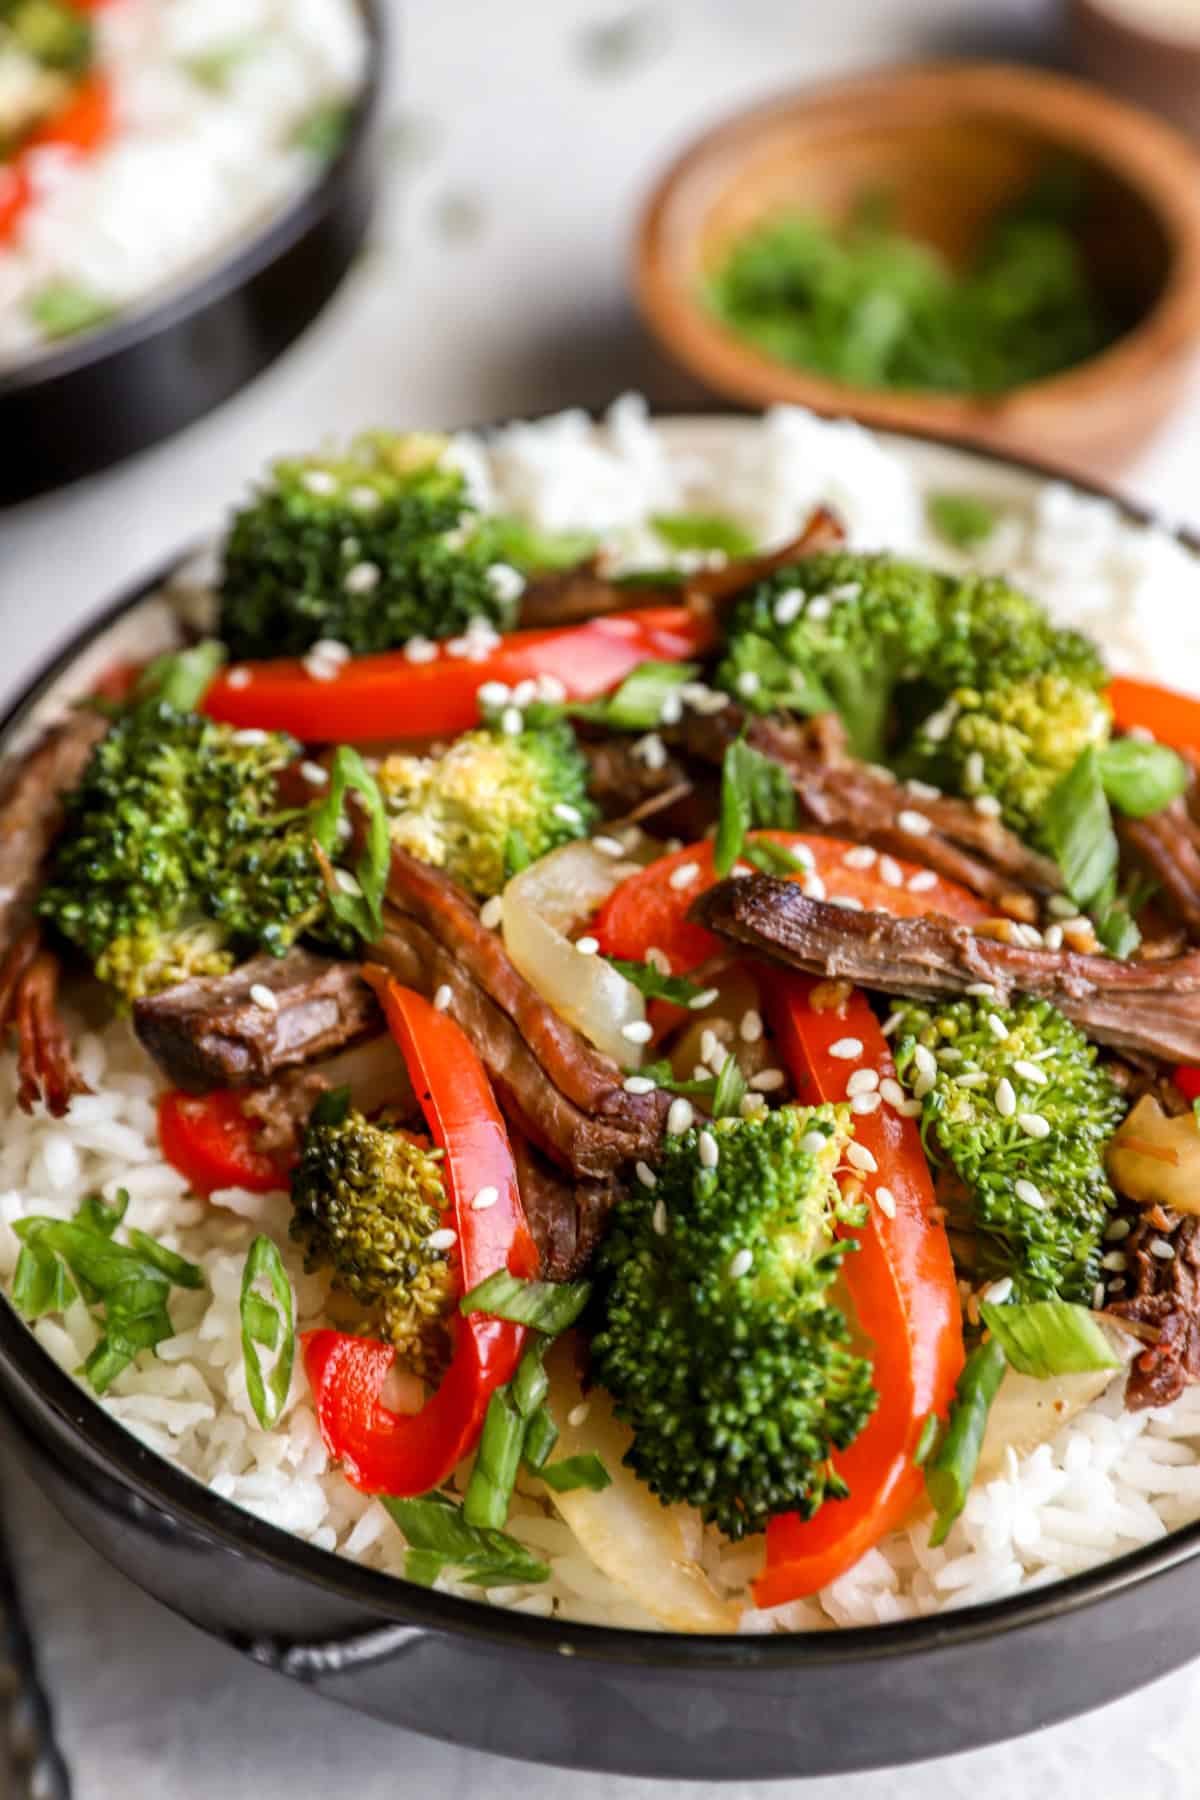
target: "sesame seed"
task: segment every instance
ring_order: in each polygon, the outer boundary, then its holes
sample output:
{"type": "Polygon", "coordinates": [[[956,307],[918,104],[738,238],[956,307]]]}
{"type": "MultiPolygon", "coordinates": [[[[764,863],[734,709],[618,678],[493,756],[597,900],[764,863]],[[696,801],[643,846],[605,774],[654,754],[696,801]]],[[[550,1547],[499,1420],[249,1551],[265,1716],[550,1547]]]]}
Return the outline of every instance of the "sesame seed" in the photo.
{"type": "Polygon", "coordinates": [[[494,1186],[484,1186],[476,1192],[471,1201],[471,1209],[477,1212],[487,1210],[496,1204],[499,1198],[498,1188],[494,1186]]]}
{"type": "Polygon", "coordinates": [[[952,728],[959,709],[953,701],[927,718],[921,728],[923,736],[932,742],[939,743],[945,740],[952,728]]]}
{"type": "Polygon", "coordinates": [[[1119,1276],[1108,1283],[1108,1291],[1109,1295],[1116,1295],[1124,1292],[1127,1286],[1127,1282],[1123,1276],[1119,1276]]]}
{"type": "Polygon", "coordinates": [[[1074,918],[1078,909],[1068,896],[1056,894],[1051,896],[1047,902],[1047,910],[1052,917],[1062,920],[1074,918]]]}
{"type": "Polygon", "coordinates": [[[967,1089],[981,1088],[988,1085],[989,1078],[986,1072],[979,1070],[965,1072],[955,1077],[955,1085],[967,1089]]]}
{"type": "Polygon", "coordinates": [[[817,1130],[810,1130],[801,1137],[799,1144],[800,1150],[808,1154],[815,1155],[822,1153],[826,1148],[829,1140],[825,1133],[817,1130]]]}
{"type": "Polygon", "coordinates": [[[656,733],[649,733],[633,744],[633,751],[651,771],[658,771],[664,768],[668,759],[666,748],[656,733]]]}
{"type": "Polygon", "coordinates": [[[1101,1260],[1101,1267],[1115,1273],[1124,1272],[1128,1266],[1128,1260],[1126,1255],[1123,1251],[1115,1250],[1106,1253],[1101,1260]]]}
{"type": "Polygon", "coordinates": [[[986,1022],[989,1029],[997,1039],[1001,1041],[1006,1040],[1009,1034],[1008,1028],[1004,1021],[994,1012],[986,1015],[986,1022]]]}
{"type": "Polygon", "coordinates": [[[964,1060],[962,1051],[954,1046],[944,1045],[937,1050],[936,1055],[939,1065],[950,1065],[959,1063],[964,1060]]]}
{"type": "Polygon", "coordinates": [[[912,1093],[914,1101],[921,1102],[932,1091],[936,1083],[936,1077],[931,1074],[918,1074],[913,1084],[912,1093]]]}
{"type": "Polygon", "coordinates": [[[1164,1262],[1174,1260],[1175,1254],[1174,1247],[1166,1240],[1161,1237],[1156,1237],[1150,1240],[1148,1247],[1154,1257],[1164,1262]]]}
{"type": "Polygon", "coordinates": [[[243,667],[235,667],[228,672],[227,679],[227,685],[231,688],[239,690],[249,686],[252,678],[250,669],[243,667]]]}
{"type": "Polygon", "coordinates": [[[690,1128],[694,1119],[694,1110],[690,1102],[684,1097],[678,1097],[672,1101],[667,1115],[666,1130],[671,1135],[680,1135],[690,1128]]]}
{"type": "Polygon", "coordinates": [[[992,1283],[984,1289],[982,1297],[985,1302],[993,1304],[1001,1304],[1008,1300],[1013,1290],[1014,1284],[1012,1277],[1006,1275],[992,1283]]]}
{"type": "Polygon", "coordinates": [[[343,585],[346,591],[352,594],[366,594],[375,590],[381,581],[381,571],[376,564],[365,561],[356,564],[349,570],[344,578],[343,585]]]}
{"type": "Polygon", "coordinates": [[[878,871],[881,879],[887,886],[898,887],[903,884],[903,873],[898,862],[892,856],[884,855],[880,858],[878,871]]]}
{"type": "Polygon", "coordinates": [[[655,946],[649,946],[645,952],[645,960],[647,964],[661,974],[668,975],[672,973],[670,961],[665,952],[655,946]]]}
{"type": "Polygon", "coordinates": [[[738,693],[745,697],[751,697],[757,693],[761,685],[761,679],[757,671],[747,670],[740,673],[737,677],[735,683],[738,693]]]}
{"type": "Polygon", "coordinates": [[[545,701],[552,704],[562,703],[568,697],[565,683],[554,674],[542,673],[536,679],[538,696],[545,701]]]}
{"type": "Polygon", "coordinates": [[[518,570],[507,564],[497,563],[489,566],[486,572],[487,581],[495,597],[503,603],[510,603],[520,597],[525,587],[525,580],[518,570]]]}
{"type": "Polygon", "coordinates": [[[1121,1241],[1128,1237],[1132,1229],[1131,1223],[1128,1219],[1118,1218],[1110,1222],[1104,1233],[1105,1241],[1116,1242],[1121,1241]]]}
{"type": "Polygon", "coordinates": [[[668,879],[668,885],[675,891],[681,890],[693,884],[699,877],[701,872],[699,864],[694,861],[687,861],[672,871],[668,879]]]}
{"type": "Polygon", "coordinates": [[[780,1090],[785,1084],[787,1078],[782,1070],[775,1068],[765,1068],[750,1078],[748,1085],[754,1092],[765,1093],[780,1090]]]}
{"type": "Polygon", "coordinates": [[[880,1079],[875,1069],[863,1068],[853,1072],[848,1080],[846,1090],[847,1097],[852,1098],[859,1094],[870,1092],[878,1089],[880,1079]]]}
{"type": "Polygon", "coordinates": [[[249,996],[252,1002],[258,1007],[263,1010],[274,1013],[278,1011],[279,1003],[277,995],[269,986],[263,983],[255,983],[250,987],[249,996]]]}
{"type": "Polygon", "coordinates": [[[885,1077],[880,1083],[879,1091],[883,1100],[889,1105],[898,1106],[902,1104],[906,1098],[905,1092],[898,1081],[891,1077],[885,1077]]]}
{"type": "Polygon", "coordinates": [[[829,1046],[829,1055],[839,1060],[855,1060],[863,1055],[863,1045],[861,1040],[853,1037],[846,1037],[837,1040],[829,1046]]]}
{"type": "Polygon", "coordinates": [[[659,724],[670,727],[681,723],[683,713],[683,701],[677,693],[670,693],[664,697],[660,707],[659,716],[659,724]]]}
{"type": "MultiPolygon", "coordinates": [[[[917,798],[927,800],[935,800],[941,797],[942,790],[936,786],[920,780],[912,779],[905,783],[905,790],[917,798]]],[[[925,828],[928,828],[929,821],[925,821],[925,828]]]]}
{"type": "Polygon", "coordinates": [[[597,954],[599,949],[599,941],[593,936],[587,935],[575,940],[575,949],[582,956],[593,956],[597,954]]]}
{"type": "Polygon", "coordinates": [[[815,622],[821,622],[828,618],[832,610],[832,600],[827,596],[817,595],[809,603],[807,609],[807,616],[815,622]]]}
{"type": "Polygon", "coordinates": [[[338,483],[331,473],[323,470],[315,469],[306,472],[302,478],[303,485],[308,492],[316,496],[327,497],[338,492],[338,483]]]}
{"type": "Polygon", "coordinates": [[[850,1109],[853,1114],[861,1116],[871,1114],[879,1110],[882,1103],[880,1094],[876,1091],[855,1094],[850,1101],[850,1109]]]}
{"type": "Polygon", "coordinates": [[[559,821],[576,828],[581,828],[583,824],[583,819],[579,808],[569,803],[559,801],[554,803],[552,810],[553,814],[559,821]]]}
{"type": "Polygon", "coordinates": [[[766,1100],[761,1094],[747,1092],[742,1098],[739,1104],[739,1114],[744,1119],[750,1119],[758,1116],[766,1110],[766,1100]]]}
{"type": "Polygon", "coordinates": [[[964,991],[968,997],[988,999],[993,999],[997,996],[994,984],[987,982],[969,984],[964,991]]]}
{"type": "Polygon", "coordinates": [[[719,1158],[719,1148],[717,1140],[711,1131],[705,1129],[700,1132],[698,1142],[698,1152],[701,1165],[707,1169],[714,1169],[718,1166],[719,1158]]]}
{"type": "Polygon", "coordinates": [[[1034,1113],[1019,1113],[1017,1122],[1021,1129],[1030,1137],[1036,1139],[1044,1139],[1050,1134],[1051,1128],[1049,1122],[1041,1115],[1034,1113]]]}
{"type": "Polygon", "coordinates": [[[338,888],[344,893],[352,897],[361,897],[362,889],[357,879],[349,870],[338,868],[333,871],[338,888]]]}
{"type": "Polygon", "coordinates": [[[265,730],[258,728],[245,728],[234,732],[231,737],[230,742],[238,746],[255,747],[265,744],[268,740],[268,734],[265,730]]]}
{"type": "Polygon", "coordinates": [[[1044,1085],[1048,1082],[1049,1078],[1045,1070],[1038,1065],[1025,1059],[1020,1059],[1013,1064],[1014,1072],[1023,1079],[1037,1085],[1044,1085]]]}
{"type": "Polygon", "coordinates": [[[651,1190],[657,1188],[657,1174],[643,1161],[639,1160],[635,1165],[635,1174],[641,1185],[651,1190]]]}
{"type": "Polygon", "coordinates": [[[901,1117],[912,1119],[918,1117],[922,1111],[921,1099],[915,1097],[906,1099],[896,1105],[895,1109],[901,1117]]]}
{"type": "Polygon", "coordinates": [[[897,816],[897,825],[899,829],[909,835],[920,836],[928,834],[932,829],[932,823],[926,815],[911,809],[902,809],[897,816]]]}
{"type": "Polygon", "coordinates": [[[1062,924],[1055,923],[1047,927],[1043,935],[1043,940],[1046,948],[1055,951],[1061,949],[1064,937],[1062,924]]]}
{"type": "Polygon", "coordinates": [[[451,987],[443,982],[436,990],[433,1001],[434,1008],[438,1011],[446,1011],[451,1004],[453,996],[451,987]]]}
{"type": "Polygon", "coordinates": [[[802,886],[802,891],[805,896],[814,900],[823,901],[826,896],[825,884],[820,876],[814,873],[807,876],[804,880],[802,886]]]}
{"type": "Polygon", "coordinates": [[[739,1279],[748,1273],[753,1263],[753,1254],[748,1248],[742,1248],[735,1253],[729,1262],[729,1274],[732,1279],[739,1279]]]}
{"type": "Polygon", "coordinates": [[[845,910],[864,911],[865,909],[862,901],[854,897],[838,895],[828,895],[828,903],[845,910]]]}
{"type": "Polygon", "coordinates": [[[900,1012],[892,1012],[882,1026],[882,1035],[886,1038],[891,1037],[899,1028],[904,1020],[904,1015],[900,1012]]]}
{"type": "Polygon", "coordinates": [[[664,1200],[660,1199],[655,1203],[652,1214],[652,1228],[656,1236],[664,1237],[667,1233],[667,1211],[664,1200]]]}
{"type": "Polygon", "coordinates": [[[929,1048],[923,1044],[917,1044],[914,1050],[913,1062],[918,1073],[931,1079],[936,1078],[937,1068],[936,1060],[929,1048]]]}
{"type": "Polygon", "coordinates": [[[749,1044],[757,1042],[762,1039],[764,1028],[760,1013],[754,1009],[748,1009],[742,1016],[739,1026],[739,1036],[743,1042],[749,1044]]]}
{"type": "Polygon", "coordinates": [[[875,863],[879,853],[869,845],[859,845],[847,850],[844,854],[842,860],[847,867],[858,869],[870,869],[875,863]]]}
{"type": "Polygon", "coordinates": [[[714,986],[703,990],[688,1002],[689,1010],[702,1011],[713,1004],[719,998],[720,990],[714,986]]]}
{"type": "Polygon", "coordinates": [[[1044,1205],[1044,1200],[1040,1189],[1032,1182],[1027,1179],[1021,1178],[1014,1182],[1014,1193],[1016,1198],[1023,1203],[1036,1209],[1042,1209],[1044,1205]]]}
{"type": "Polygon", "coordinates": [[[362,512],[372,512],[378,509],[381,502],[381,498],[377,491],[367,485],[356,485],[350,489],[348,496],[349,501],[355,510],[362,512]]]}
{"type": "Polygon", "coordinates": [[[437,644],[425,637],[418,635],[409,639],[403,648],[403,655],[406,661],[415,664],[426,664],[436,659],[439,653],[437,644]]]}
{"type": "Polygon", "coordinates": [[[513,704],[522,709],[526,708],[535,700],[537,693],[537,682],[531,678],[525,678],[516,684],[512,691],[511,699],[513,704]]]}
{"type": "Polygon", "coordinates": [[[976,789],[981,788],[985,778],[984,760],[981,751],[976,750],[969,753],[965,761],[963,769],[964,783],[969,789],[976,789]]]}
{"type": "Polygon", "coordinates": [[[500,721],[501,730],[505,735],[514,736],[520,735],[524,728],[524,720],[523,715],[519,708],[509,705],[504,708],[501,714],[500,721]]]}
{"type": "Polygon", "coordinates": [[[307,759],[300,764],[300,774],[309,785],[316,786],[325,786],[330,778],[328,772],[322,765],[307,759]]]}
{"type": "Polygon", "coordinates": [[[1001,802],[994,796],[987,794],[981,794],[974,797],[972,805],[978,815],[988,818],[998,818],[1002,811],[1001,802]]]}
{"type": "Polygon", "coordinates": [[[426,1241],[429,1248],[436,1250],[449,1249],[457,1242],[457,1232],[451,1227],[442,1227],[430,1234],[426,1241]]]}
{"type": "Polygon", "coordinates": [[[1009,1118],[1015,1115],[1016,1109],[1016,1095],[1011,1081],[1006,1077],[1002,1077],[998,1083],[995,1090],[994,1099],[997,1110],[1002,1117],[1009,1118]]]}
{"type": "Polygon", "coordinates": [[[852,1141],[847,1147],[846,1153],[847,1161],[857,1170],[864,1173],[875,1173],[878,1169],[878,1163],[872,1152],[864,1145],[852,1141]]]}
{"type": "Polygon", "coordinates": [[[590,1412],[590,1404],[586,1402],[581,1402],[571,1409],[567,1416],[567,1424],[573,1428],[578,1428],[586,1422],[590,1412]]]}
{"type": "Polygon", "coordinates": [[[649,1042],[654,1034],[654,1029],[651,1023],[645,1020],[635,1020],[621,1026],[621,1035],[629,1042],[638,1045],[643,1045],[649,1042]]]}
{"type": "Polygon", "coordinates": [[[1103,1281],[1097,1281],[1092,1290],[1092,1309],[1098,1311],[1103,1309],[1106,1297],[1106,1290],[1103,1281]]]}
{"type": "Polygon", "coordinates": [[[896,1201],[892,1190],[885,1186],[880,1186],[875,1190],[874,1199],[880,1211],[888,1218],[895,1218],[897,1209],[896,1201]]]}
{"type": "Polygon", "coordinates": [[[601,835],[594,837],[591,841],[593,847],[601,854],[611,858],[618,859],[624,856],[624,848],[618,840],[610,836],[601,835]]]}
{"type": "Polygon", "coordinates": [[[934,871],[928,870],[920,870],[908,879],[907,885],[908,891],[916,893],[928,891],[937,885],[938,877],[934,871]]]}
{"type": "Polygon", "coordinates": [[[503,904],[500,896],[496,895],[488,899],[480,909],[480,921],[487,929],[495,929],[501,922],[503,911],[503,904]]]}

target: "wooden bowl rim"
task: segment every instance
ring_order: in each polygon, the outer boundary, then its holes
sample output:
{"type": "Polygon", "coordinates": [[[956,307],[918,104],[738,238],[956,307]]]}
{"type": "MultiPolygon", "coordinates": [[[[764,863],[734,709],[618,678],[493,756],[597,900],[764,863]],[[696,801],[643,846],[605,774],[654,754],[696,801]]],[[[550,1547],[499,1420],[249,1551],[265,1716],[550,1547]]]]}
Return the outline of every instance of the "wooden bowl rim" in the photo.
{"type": "Polygon", "coordinates": [[[874,425],[895,429],[917,426],[990,438],[998,431],[1027,430],[1089,399],[1137,384],[1151,370],[1183,353],[1200,334],[1200,154],[1187,138],[1163,121],[1074,77],[1008,63],[941,60],[892,65],[788,90],[727,116],[688,143],[656,182],[637,219],[634,241],[634,290],[644,321],[669,354],[718,391],[755,404],[792,401],[822,412],[849,413],[874,425]],[[994,113],[1090,155],[1141,197],[1162,227],[1173,257],[1165,288],[1146,316],[1108,348],[1068,371],[985,398],[856,386],[793,367],[756,350],[705,310],[681,279],[667,240],[676,209],[706,181],[716,182],[720,168],[743,157],[747,148],[800,113],[835,116],[851,102],[869,102],[885,93],[895,102],[937,98],[946,112],[994,113]]]}

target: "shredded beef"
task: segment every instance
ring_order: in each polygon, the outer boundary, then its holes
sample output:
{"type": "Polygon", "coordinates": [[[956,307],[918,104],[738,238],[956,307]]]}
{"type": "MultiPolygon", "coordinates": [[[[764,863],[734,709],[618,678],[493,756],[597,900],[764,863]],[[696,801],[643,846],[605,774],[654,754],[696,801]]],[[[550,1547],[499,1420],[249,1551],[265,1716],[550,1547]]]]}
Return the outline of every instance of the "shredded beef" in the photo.
{"type": "Polygon", "coordinates": [[[1124,962],[1100,956],[1029,948],[990,936],[937,914],[903,919],[876,912],[856,912],[806,898],[797,884],[758,875],[724,882],[698,897],[688,915],[713,931],[786,964],[829,978],[843,978],[884,993],[924,997],[956,996],[981,983],[989,983],[1001,1000],[1014,991],[1045,996],[1096,1041],[1168,1062],[1200,1061],[1200,952],[1162,961],[1124,962]]]}
{"type": "Polygon", "coordinates": [[[380,1030],[380,1014],[373,994],[352,964],[334,961],[295,948],[282,958],[261,954],[226,976],[186,981],[134,1003],[134,1025],[141,1042],[176,1085],[191,1091],[266,1082],[281,1070],[307,1063],[380,1030]],[[260,984],[272,990],[278,1005],[272,1011],[251,998],[251,988],[260,984]]]}
{"type": "Polygon", "coordinates": [[[1183,926],[1190,940],[1200,940],[1200,827],[1192,816],[1184,799],[1180,798],[1158,813],[1142,818],[1117,817],[1117,829],[1122,848],[1158,885],[1162,902],[1183,926]]]}
{"type": "Polygon", "coordinates": [[[1164,1406],[1177,1398],[1189,1381],[1200,1379],[1200,1217],[1169,1215],[1141,1218],[1124,1245],[1134,1289],[1133,1297],[1109,1303],[1107,1311],[1116,1319],[1156,1334],[1156,1339],[1135,1357],[1129,1371],[1125,1404],[1132,1410],[1164,1406]],[[1169,1259],[1154,1253],[1150,1245],[1168,1243],[1173,1253],[1169,1259]]]}
{"type": "Polygon", "coordinates": [[[509,1126],[522,1203],[540,1255],[542,1278],[557,1282],[573,1280],[585,1269],[603,1234],[606,1221],[622,1189],[616,1180],[577,1179],[563,1173],[535,1150],[518,1126],[509,1126]]]}
{"type": "Polygon", "coordinates": [[[298,1156],[310,1114],[315,1103],[330,1087],[329,1080],[318,1070],[303,1067],[286,1070],[265,1086],[247,1090],[240,1102],[241,1112],[256,1124],[255,1146],[264,1153],[290,1161],[298,1156]]]}

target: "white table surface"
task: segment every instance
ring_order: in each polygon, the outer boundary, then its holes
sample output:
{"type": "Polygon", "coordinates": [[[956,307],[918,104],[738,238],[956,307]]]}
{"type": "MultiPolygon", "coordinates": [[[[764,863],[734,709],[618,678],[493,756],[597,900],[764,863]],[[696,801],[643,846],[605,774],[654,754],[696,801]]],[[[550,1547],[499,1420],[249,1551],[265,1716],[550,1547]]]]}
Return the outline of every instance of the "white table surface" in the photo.
{"type": "MultiPolygon", "coordinates": [[[[269,454],[371,423],[436,426],[606,399],[635,384],[664,406],[696,397],[645,350],[624,292],[631,212],[656,166],[707,119],[752,97],[825,73],[952,48],[1040,49],[1046,9],[1035,0],[735,0],[416,0],[395,23],[388,189],[369,251],[325,316],[271,373],[214,417],[114,472],[0,516],[0,698],[94,605],[216,522],[269,454]]],[[[259,1800],[350,1794],[361,1800],[431,1791],[465,1800],[519,1792],[530,1800],[620,1800],[712,1790],[525,1769],[364,1722],[237,1660],[118,1578],[55,1518],[16,1470],[4,1470],[5,1494],[41,1653],[80,1800],[196,1800],[253,1795],[259,1800]]],[[[1200,1792],[1200,1666],[1095,1715],[1007,1746],[901,1771],[776,1787],[800,1800],[914,1800],[926,1795],[1004,1800],[1045,1792],[1060,1800],[1186,1800],[1200,1792]]],[[[1199,526],[1200,401],[1185,409],[1126,479],[1128,489],[1199,526]]]]}

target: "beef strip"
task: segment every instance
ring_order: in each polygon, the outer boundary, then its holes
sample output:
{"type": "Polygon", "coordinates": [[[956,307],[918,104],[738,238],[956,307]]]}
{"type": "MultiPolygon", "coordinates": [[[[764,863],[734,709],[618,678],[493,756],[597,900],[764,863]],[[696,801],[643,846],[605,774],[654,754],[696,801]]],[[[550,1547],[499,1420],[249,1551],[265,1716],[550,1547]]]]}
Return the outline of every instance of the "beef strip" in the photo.
{"type": "Polygon", "coordinates": [[[255,1123],[255,1147],[266,1154],[290,1160],[298,1155],[312,1109],[321,1095],[329,1091],[331,1083],[320,1070],[300,1067],[285,1070],[265,1086],[248,1089],[240,1102],[241,1112],[255,1123]]]}
{"type": "Polygon", "coordinates": [[[965,886],[1016,917],[1036,918],[1036,897],[1058,891],[1062,880],[1056,864],[1032,851],[998,821],[980,815],[969,802],[945,797],[916,796],[884,770],[850,756],[841,724],[833,713],[802,722],[773,716],[749,715],[733,703],[714,713],[688,713],[680,724],[661,733],[668,744],[690,757],[716,764],[744,729],[750,745],[788,769],[803,820],[835,835],[843,835],[920,863],[965,886]],[[907,814],[927,822],[926,828],[905,829],[907,814]]]}
{"type": "Polygon", "coordinates": [[[653,606],[684,604],[697,611],[710,611],[786,565],[818,551],[835,548],[844,541],[843,529],[833,514],[821,507],[814,511],[800,536],[774,550],[743,558],[734,558],[716,567],[689,574],[681,583],[617,582],[603,574],[595,557],[564,571],[535,574],[526,584],[520,605],[519,623],[522,628],[544,629],[576,624],[591,618],[653,606]]]}
{"type": "Polygon", "coordinates": [[[1171,1215],[1141,1218],[1123,1246],[1135,1291],[1131,1298],[1110,1302],[1106,1311],[1118,1320],[1156,1333],[1156,1340],[1134,1358],[1126,1388],[1126,1405],[1132,1410],[1163,1406],[1177,1398],[1188,1382],[1200,1379],[1200,1217],[1171,1215]],[[1174,1253],[1170,1259],[1154,1254],[1149,1245],[1155,1241],[1167,1241],[1174,1253]]]}
{"type": "Polygon", "coordinates": [[[177,1085],[190,1091],[265,1082],[281,1070],[306,1063],[380,1030],[380,1015],[374,996],[351,963],[332,961],[296,947],[281,959],[261,954],[226,976],[191,979],[134,1003],[134,1025],[142,1044],[177,1085]],[[251,988],[259,984],[272,990],[278,1004],[272,1011],[251,999],[251,988]]]}
{"type": "Polygon", "coordinates": [[[389,881],[384,934],[370,954],[415,990],[429,994],[444,986],[450,993],[449,1010],[470,1038],[509,1111],[514,1112],[533,1141],[576,1175],[603,1178],[632,1159],[656,1155],[671,1097],[658,1089],[646,1096],[625,1093],[620,1069],[556,1014],[512,964],[498,936],[481,923],[477,906],[442,873],[395,849],[389,881]]]}
{"type": "Polygon", "coordinates": [[[1192,816],[1183,797],[1158,813],[1141,818],[1116,817],[1117,833],[1123,849],[1159,886],[1161,898],[1168,910],[1179,919],[1191,941],[1200,940],[1200,826],[1192,816]]]}
{"type": "Polygon", "coordinates": [[[589,793],[606,820],[630,823],[650,821],[649,829],[658,837],[677,836],[686,841],[698,840],[715,820],[719,810],[719,783],[707,769],[689,773],[679,761],[668,757],[661,767],[651,767],[636,751],[630,739],[617,737],[592,741],[580,735],[579,747],[589,766],[589,793]]]}
{"type": "Polygon", "coordinates": [[[806,898],[797,884],[758,875],[723,882],[696,899],[688,916],[714,931],[788,965],[829,978],[843,978],[888,994],[935,998],[961,995],[977,984],[989,983],[1002,1001],[1013,990],[1047,997],[1094,1040],[1165,1061],[1194,1063],[1200,1059],[1200,952],[1160,961],[1124,962],[1100,956],[1029,948],[972,930],[968,925],[937,915],[901,919],[877,912],[856,912],[806,898]]]}
{"type": "Polygon", "coordinates": [[[530,1143],[518,1126],[510,1124],[510,1134],[522,1203],[539,1252],[543,1279],[558,1282],[573,1280],[585,1269],[603,1234],[607,1219],[622,1189],[615,1180],[572,1179],[547,1161],[530,1143]]]}

